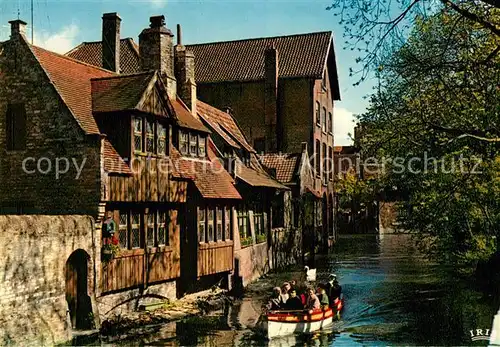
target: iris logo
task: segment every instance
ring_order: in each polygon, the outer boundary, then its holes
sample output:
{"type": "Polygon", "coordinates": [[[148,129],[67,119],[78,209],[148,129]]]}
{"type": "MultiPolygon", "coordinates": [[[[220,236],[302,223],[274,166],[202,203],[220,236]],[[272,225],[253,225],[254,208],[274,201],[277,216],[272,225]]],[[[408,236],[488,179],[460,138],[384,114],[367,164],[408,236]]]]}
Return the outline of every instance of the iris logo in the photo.
{"type": "Polygon", "coordinates": [[[474,329],[476,330],[471,330],[469,331],[470,335],[472,341],[489,341],[490,339],[490,329],[474,329]]]}

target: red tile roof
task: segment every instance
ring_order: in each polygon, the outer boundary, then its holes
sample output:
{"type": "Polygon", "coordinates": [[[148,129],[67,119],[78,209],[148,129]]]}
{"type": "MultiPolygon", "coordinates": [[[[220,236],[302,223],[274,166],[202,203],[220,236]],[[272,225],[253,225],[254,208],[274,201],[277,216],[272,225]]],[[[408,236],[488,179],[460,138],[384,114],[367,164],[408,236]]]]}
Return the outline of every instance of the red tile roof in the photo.
{"type": "Polygon", "coordinates": [[[208,145],[208,154],[209,160],[194,159],[182,157],[180,153],[173,147],[171,154],[173,166],[172,172],[174,177],[182,178],[192,180],[197,189],[204,198],[219,199],[242,199],[234,185],[233,179],[220,163],[215,155],[214,150],[208,145]]]}
{"type": "Polygon", "coordinates": [[[91,81],[92,89],[92,103],[94,112],[110,112],[124,110],[131,110],[136,109],[145,91],[155,74],[154,70],[149,72],[129,75],[118,75],[106,78],[94,79],[91,81]]]}
{"type": "Polygon", "coordinates": [[[233,117],[229,114],[218,109],[199,100],[197,102],[197,111],[201,118],[207,122],[211,128],[215,131],[228,142],[228,144],[236,148],[240,146],[245,148],[248,152],[254,153],[255,151],[251,145],[247,141],[243,133],[233,117]],[[236,146],[235,140],[237,144],[236,146]]]}
{"type": "Polygon", "coordinates": [[[271,188],[288,190],[289,188],[281,184],[263,172],[260,172],[243,164],[244,163],[239,162],[236,166],[236,178],[237,178],[245,182],[251,186],[258,187],[267,187],[271,188]]]}
{"type": "Polygon", "coordinates": [[[111,173],[132,174],[132,171],[128,165],[123,159],[117,152],[110,142],[105,138],[103,142],[104,166],[104,170],[111,173]]]}
{"type": "Polygon", "coordinates": [[[265,71],[265,50],[271,47],[277,48],[279,63],[279,77],[306,77],[321,79],[326,65],[329,67],[331,88],[334,92],[334,97],[339,98],[338,79],[333,48],[332,31],[303,34],[222,42],[189,45],[185,47],[194,53],[196,62],[195,67],[195,74],[197,83],[212,83],[228,81],[247,81],[264,79],[265,71]]]}
{"type": "MultiPolygon", "coordinates": [[[[264,53],[266,49],[274,45],[278,52],[280,77],[309,77],[318,79],[322,78],[324,69],[327,64],[330,72],[330,83],[335,100],[340,99],[340,93],[331,31],[320,32],[274,37],[248,39],[244,40],[187,45],[187,49],[194,52],[196,62],[195,67],[196,83],[208,83],[228,81],[241,81],[260,80],[264,78],[264,53]]],[[[120,65],[124,73],[138,72],[140,68],[139,50],[136,43],[131,39],[122,39],[120,47],[120,65]]],[[[102,67],[102,42],[84,42],[66,54],[72,57],[96,66],[102,67]]]]}
{"type": "Polygon", "coordinates": [[[260,156],[261,164],[268,168],[276,171],[276,179],[283,183],[289,183],[293,182],[300,166],[301,154],[283,154],[265,154],[260,156]]]}
{"type": "Polygon", "coordinates": [[[50,79],[56,89],[84,131],[90,134],[99,134],[99,130],[92,113],[91,82],[91,78],[108,77],[113,75],[111,72],[77,61],[62,55],[57,54],[35,46],[30,46],[31,49],[50,79]]]}
{"type": "MultiPolygon", "coordinates": [[[[138,72],[140,71],[140,67],[139,50],[137,45],[132,38],[120,39],[120,72],[127,74],[138,72]]],[[[87,63],[96,66],[101,67],[103,66],[102,59],[102,44],[101,40],[96,42],[84,42],[65,54],[70,57],[87,63]]]]}
{"type": "Polygon", "coordinates": [[[189,109],[180,98],[175,99],[177,100],[172,100],[172,105],[174,109],[176,117],[177,123],[178,121],[179,126],[209,133],[210,132],[203,124],[200,120],[193,116],[189,109]]]}

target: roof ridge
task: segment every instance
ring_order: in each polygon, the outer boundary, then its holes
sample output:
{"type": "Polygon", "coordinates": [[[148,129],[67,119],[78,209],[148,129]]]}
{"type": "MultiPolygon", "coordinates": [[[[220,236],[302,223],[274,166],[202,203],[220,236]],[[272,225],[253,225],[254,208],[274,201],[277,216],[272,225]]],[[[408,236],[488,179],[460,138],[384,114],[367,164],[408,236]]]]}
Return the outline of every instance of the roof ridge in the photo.
{"type": "Polygon", "coordinates": [[[188,46],[199,46],[213,44],[231,43],[238,42],[251,41],[267,39],[285,38],[289,37],[304,36],[309,36],[330,33],[328,34],[333,35],[333,31],[329,30],[326,31],[322,31],[305,33],[290,34],[286,35],[268,36],[252,38],[240,39],[235,40],[219,41],[215,41],[202,43],[190,44],[185,45],[188,46]]]}
{"type": "Polygon", "coordinates": [[[27,43],[30,47],[34,47],[34,48],[42,50],[46,52],[75,63],[89,67],[103,72],[107,72],[111,74],[116,75],[116,73],[112,71],[93,65],[74,58],[72,58],[66,55],[51,51],[47,49],[34,45],[27,43]]]}
{"type": "MultiPolygon", "coordinates": [[[[134,73],[122,74],[118,74],[110,76],[102,77],[91,78],[91,81],[95,81],[113,79],[117,79],[122,78],[139,76],[144,75],[154,75],[155,71],[156,70],[151,70],[147,71],[143,71],[134,73]]],[[[109,70],[104,70],[107,71],[109,70]]]]}

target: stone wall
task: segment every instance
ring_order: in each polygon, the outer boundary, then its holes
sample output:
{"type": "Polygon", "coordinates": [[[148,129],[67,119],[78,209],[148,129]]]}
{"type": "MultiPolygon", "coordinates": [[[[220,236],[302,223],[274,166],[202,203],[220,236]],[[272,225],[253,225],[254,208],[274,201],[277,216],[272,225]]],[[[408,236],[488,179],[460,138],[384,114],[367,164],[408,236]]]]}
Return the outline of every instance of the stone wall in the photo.
{"type": "Polygon", "coordinates": [[[10,40],[0,44],[0,213],[9,214],[23,213],[52,214],[82,214],[97,215],[97,207],[101,197],[100,174],[100,137],[86,135],[58,94],[49,79],[24,40],[10,40]],[[23,103],[26,111],[26,148],[23,150],[7,151],[6,116],[9,103],[23,103]],[[56,165],[59,165],[59,176],[56,172],[56,165]]]}
{"type": "MultiPolygon", "coordinates": [[[[2,247],[0,254],[0,317],[0,344],[51,345],[70,340],[70,325],[66,295],[66,261],[75,250],[84,250],[89,256],[89,269],[94,269],[93,260],[95,256],[93,219],[86,216],[0,216],[0,243],[2,247]]],[[[92,287],[94,272],[89,270],[89,295],[94,291],[92,287]]]]}

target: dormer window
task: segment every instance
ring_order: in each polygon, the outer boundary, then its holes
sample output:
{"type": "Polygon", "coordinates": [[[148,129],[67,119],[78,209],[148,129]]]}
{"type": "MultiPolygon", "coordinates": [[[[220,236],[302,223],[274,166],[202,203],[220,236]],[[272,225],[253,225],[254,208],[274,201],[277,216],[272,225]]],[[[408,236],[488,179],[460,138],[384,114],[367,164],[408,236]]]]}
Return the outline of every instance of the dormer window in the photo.
{"type": "Polygon", "coordinates": [[[179,135],[179,149],[182,154],[187,156],[204,158],[206,155],[206,136],[192,131],[190,132],[186,130],[180,130],[179,135]]]}
{"type": "Polygon", "coordinates": [[[199,141],[198,146],[199,144],[198,152],[200,157],[205,157],[206,155],[206,137],[204,137],[200,135],[199,137],[199,141]]]}
{"type": "Polygon", "coordinates": [[[133,117],[134,131],[134,152],[138,154],[157,155],[168,155],[168,125],[158,122],[154,120],[141,117],[133,117]]]}
{"type": "Polygon", "coordinates": [[[143,131],[142,122],[143,124],[142,118],[134,118],[134,148],[135,152],[143,153],[143,131]]]}
{"type": "Polygon", "coordinates": [[[189,138],[189,133],[186,131],[181,131],[180,134],[179,146],[181,154],[186,155],[188,154],[189,138]]]}
{"type": "Polygon", "coordinates": [[[198,154],[198,149],[197,151],[198,145],[198,138],[197,134],[193,133],[191,133],[190,136],[189,147],[189,151],[192,156],[197,156],[198,154]]]}
{"type": "Polygon", "coordinates": [[[155,139],[154,122],[149,120],[146,120],[146,152],[149,154],[155,154],[155,139]]]}

